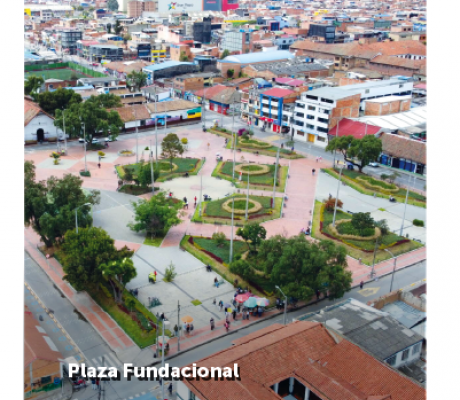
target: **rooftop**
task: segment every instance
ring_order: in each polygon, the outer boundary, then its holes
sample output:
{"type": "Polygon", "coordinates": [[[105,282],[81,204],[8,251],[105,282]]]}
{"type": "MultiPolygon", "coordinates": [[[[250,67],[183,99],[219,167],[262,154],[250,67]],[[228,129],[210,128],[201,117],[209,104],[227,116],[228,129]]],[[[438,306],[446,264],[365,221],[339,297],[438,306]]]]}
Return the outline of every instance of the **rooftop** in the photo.
{"type": "Polygon", "coordinates": [[[426,156],[426,144],[423,142],[404,137],[404,136],[385,133],[381,135],[382,145],[382,151],[387,154],[393,157],[405,158],[425,165],[427,161],[426,156]]]}
{"type": "Polygon", "coordinates": [[[234,63],[246,64],[255,63],[273,61],[279,60],[283,60],[295,58],[295,55],[286,50],[275,50],[277,51],[258,52],[254,53],[250,53],[239,55],[234,55],[228,56],[219,62],[227,63],[225,62],[234,63]]]}
{"type": "Polygon", "coordinates": [[[339,121],[337,125],[329,130],[329,135],[336,137],[348,136],[352,136],[357,139],[361,139],[367,135],[375,135],[380,132],[381,128],[377,126],[369,125],[361,122],[344,118],[339,121]]]}
{"type": "Polygon", "coordinates": [[[168,61],[162,63],[156,64],[154,64],[144,67],[143,70],[152,71],[157,71],[166,69],[182,65],[194,65],[194,63],[190,62],[189,62],[168,61]]]}
{"type": "Polygon", "coordinates": [[[426,125],[427,115],[427,106],[421,106],[413,109],[409,111],[398,113],[390,115],[380,116],[365,116],[361,117],[357,120],[373,125],[379,126],[383,128],[394,130],[399,129],[405,129],[409,127],[422,125],[426,125]]]}

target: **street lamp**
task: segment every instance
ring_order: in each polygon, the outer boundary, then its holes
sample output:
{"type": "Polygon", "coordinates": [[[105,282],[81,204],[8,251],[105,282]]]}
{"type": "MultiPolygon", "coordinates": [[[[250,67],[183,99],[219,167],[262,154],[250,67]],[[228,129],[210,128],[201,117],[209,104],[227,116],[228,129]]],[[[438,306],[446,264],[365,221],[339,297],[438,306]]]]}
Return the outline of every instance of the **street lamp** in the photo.
{"type": "Polygon", "coordinates": [[[337,206],[338,199],[339,195],[340,185],[341,181],[342,173],[344,166],[342,166],[342,168],[340,170],[339,178],[338,182],[337,193],[335,201],[334,212],[333,217],[332,226],[335,227],[335,223],[337,206]]]}
{"type": "Polygon", "coordinates": [[[395,271],[396,269],[396,265],[397,259],[395,255],[389,250],[387,249],[383,249],[387,252],[392,256],[394,260],[394,264],[392,274],[391,282],[390,287],[390,291],[389,291],[391,294],[393,285],[395,271]]]}
{"type": "MultiPolygon", "coordinates": [[[[164,335],[165,325],[169,325],[169,321],[167,321],[163,319],[162,322],[162,368],[164,368],[164,358],[165,348],[164,335]]],[[[165,399],[164,392],[164,386],[165,382],[163,378],[162,379],[162,399],[165,399]]],[[[164,372],[164,369],[163,370],[164,372]]]]}
{"type": "Polygon", "coordinates": [[[275,285],[275,288],[279,290],[284,297],[285,298],[284,311],[284,315],[283,322],[285,326],[287,323],[287,296],[286,296],[278,285],[275,285]]]}
{"type": "Polygon", "coordinates": [[[77,210],[82,207],[85,206],[91,206],[91,203],[86,203],[74,209],[75,213],[75,218],[76,230],[77,235],[78,233],[78,221],[77,210]]]}

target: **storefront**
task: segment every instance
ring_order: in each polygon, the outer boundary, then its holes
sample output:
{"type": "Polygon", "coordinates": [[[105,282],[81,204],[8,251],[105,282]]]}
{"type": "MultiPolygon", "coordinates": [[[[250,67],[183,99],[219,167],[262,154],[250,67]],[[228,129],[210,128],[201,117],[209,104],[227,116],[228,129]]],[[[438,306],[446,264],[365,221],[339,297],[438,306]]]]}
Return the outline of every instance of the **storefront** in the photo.
{"type": "Polygon", "coordinates": [[[403,158],[393,157],[387,154],[382,153],[379,160],[380,164],[407,171],[423,175],[425,172],[425,165],[414,161],[409,159],[403,158]]]}

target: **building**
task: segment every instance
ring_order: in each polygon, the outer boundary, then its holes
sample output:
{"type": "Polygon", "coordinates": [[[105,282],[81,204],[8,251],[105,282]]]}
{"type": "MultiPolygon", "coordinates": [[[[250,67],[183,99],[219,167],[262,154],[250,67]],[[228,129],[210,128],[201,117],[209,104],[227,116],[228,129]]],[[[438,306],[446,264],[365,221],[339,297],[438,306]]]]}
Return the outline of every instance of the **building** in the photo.
{"type": "Polygon", "coordinates": [[[364,103],[364,114],[367,116],[374,116],[387,115],[406,111],[410,111],[412,96],[388,96],[384,97],[366,100],[364,103]]]}
{"type": "Polygon", "coordinates": [[[189,399],[212,400],[245,399],[258,400],[300,399],[305,400],[390,400],[425,400],[426,390],[388,365],[377,360],[367,352],[340,335],[318,323],[310,322],[297,322],[284,326],[276,323],[232,342],[233,346],[194,363],[198,367],[232,367],[238,365],[240,378],[231,380],[192,379],[177,382],[177,398],[185,400],[189,399]]]}
{"type": "Polygon", "coordinates": [[[190,62],[168,61],[167,62],[156,64],[151,65],[143,68],[143,72],[147,73],[148,77],[148,84],[152,84],[154,80],[162,78],[170,78],[188,73],[198,72],[200,66],[190,62]]]}
{"type": "Polygon", "coordinates": [[[121,61],[111,62],[104,65],[107,70],[109,74],[121,80],[126,79],[126,76],[133,71],[139,72],[145,67],[151,65],[151,63],[143,60],[137,61],[121,61]]]}
{"type": "Polygon", "coordinates": [[[198,73],[188,74],[176,76],[173,80],[173,85],[175,93],[180,97],[186,98],[192,95],[192,92],[203,88],[206,86],[208,87],[213,85],[213,78],[219,75],[211,72],[204,72],[202,73],[198,73]]]}
{"type": "Polygon", "coordinates": [[[200,104],[204,103],[204,107],[210,110],[226,115],[230,108],[239,110],[241,97],[238,88],[228,87],[221,85],[216,85],[209,88],[204,88],[194,92],[194,101],[200,104]],[[208,106],[206,107],[206,99],[208,102],[208,106]]]}
{"type": "Polygon", "coordinates": [[[128,17],[133,18],[137,18],[141,17],[143,12],[154,12],[158,11],[157,6],[158,5],[157,1],[149,0],[147,1],[129,1],[127,4],[128,17]]]}
{"type": "Polygon", "coordinates": [[[238,0],[203,0],[203,11],[216,11],[220,12],[221,11],[225,12],[227,11],[234,10],[236,11],[239,7],[238,0]]]}
{"type": "Polygon", "coordinates": [[[26,305],[24,311],[24,398],[33,398],[39,394],[46,392],[50,395],[49,390],[60,389],[59,383],[61,379],[61,365],[59,360],[63,358],[62,354],[58,351],[55,345],[40,326],[39,322],[34,317],[26,305]]]}
{"type": "Polygon", "coordinates": [[[318,312],[309,313],[297,319],[301,321],[312,321],[321,323],[329,329],[340,335],[374,356],[378,360],[386,363],[395,368],[407,366],[420,359],[423,341],[423,337],[410,330],[386,313],[371,307],[357,300],[351,298],[342,301],[333,306],[325,308],[318,312]]]}
{"type": "Polygon", "coordinates": [[[24,97],[24,141],[27,143],[33,143],[47,141],[56,141],[58,134],[57,129],[54,125],[54,118],[40,108],[38,104],[33,102],[31,98],[24,97]]]}
{"type": "Polygon", "coordinates": [[[211,41],[211,24],[212,18],[210,17],[203,17],[202,21],[198,21],[193,23],[193,40],[196,41],[206,44],[209,44],[211,41]]]}
{"type": "Polygon", "coordinates": [[[382,131],[381,127],[366,124],[364,123],[346,118],[343,118],[337,123],[335,127],[331,128],[328,135],[328,141],[335,137],[352,136],[357,139],[361,139],[366,136],[369,135],[379,136],[382,131]]]}
{"type": "Polygon", "coordinates": [[[70,55],[74,55],[77,54],[77,41],[82,39],[83,32],[78,30],[63,30],[61,33],[61,45],[62,51],[70,55]]]}
{"type": "Polygon", "coordinates": [[[267,80],[271,80],[275,78],[327,78],[329,75],[329,68],[319,63],[294,63],[290,61],[286,61],[284,62],[258,63],[248,65],[242,68],[242,72],[249,77],[256,78],[263,78],[267,80]]]}
{"type": "Polygon", "coordinates": [[[334,43],[335,39],[335,32],[336,28],[335,25],[317,24],[310,24],[308,33],[307,37],[323,41],[326,43],[334,43]]]}
{"type": "Polygon", "coordinates": [[[411,96],[413,88],[413,81],[394,79],[378,81],[370,81],[362,83],[337,87],[325,87],[313,90],[303,94],[300,100],[296,102],[295,114],[291,128],[292,137],[296,140],[310,142],[322,147],[326,147],[328,142],[327,135],[332,128],[336,126],[337,122],[343,118],[358,118],[360,114],[360,110],[364,110],[366,100],[370,100],[390,96],[411,96]]]}

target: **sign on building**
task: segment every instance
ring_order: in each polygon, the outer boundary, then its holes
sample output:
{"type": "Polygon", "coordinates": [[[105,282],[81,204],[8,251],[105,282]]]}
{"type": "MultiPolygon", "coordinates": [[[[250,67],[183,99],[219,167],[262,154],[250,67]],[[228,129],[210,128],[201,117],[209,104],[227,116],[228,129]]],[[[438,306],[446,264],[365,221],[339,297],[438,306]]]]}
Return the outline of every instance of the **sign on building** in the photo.
{"type": "Polygon", "coordinates": [[[166,13],[173,13],[190,12],[203,11],[203,0],[181,0],[175,1],[167,0],[158,2],[159,12],[166,13]]]}

